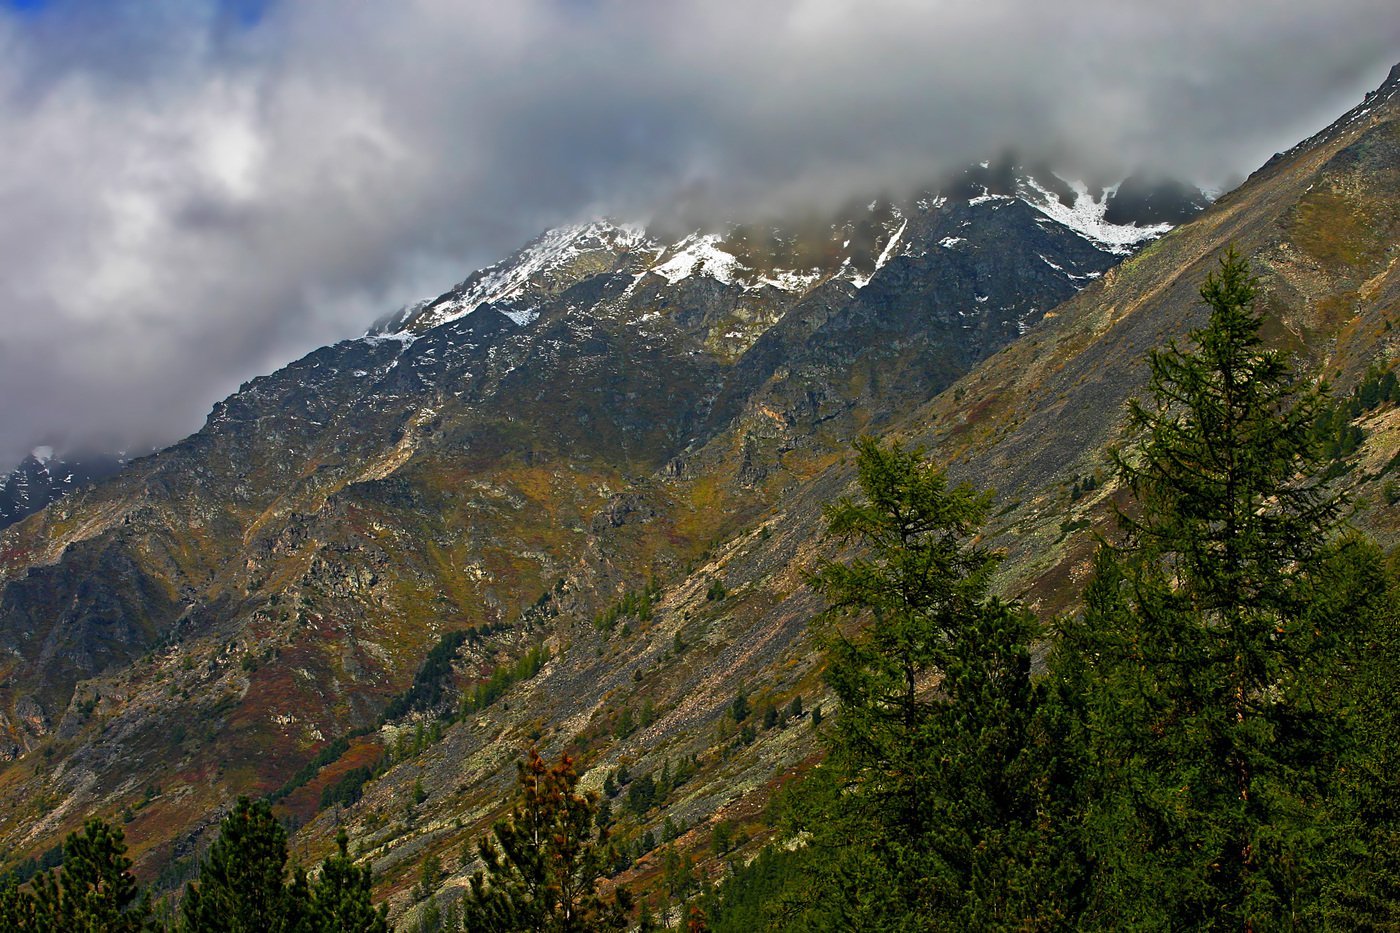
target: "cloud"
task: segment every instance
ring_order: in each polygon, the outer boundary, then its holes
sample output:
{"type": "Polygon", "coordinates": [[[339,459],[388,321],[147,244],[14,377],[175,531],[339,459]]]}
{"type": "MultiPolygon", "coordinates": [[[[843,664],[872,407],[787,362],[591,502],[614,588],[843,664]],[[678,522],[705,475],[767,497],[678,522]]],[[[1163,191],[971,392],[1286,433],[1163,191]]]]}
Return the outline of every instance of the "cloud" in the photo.
{"type": "Polygon", "coordinates": [[[1209,183],[1238,177],[1328,122],[1383,78],[1400,44],[1392,0],[1209,2],[868,0],[713,0],[656,4],[633,0],[408,0],[398,3],[57,0],[0,16],[0,456],[7,463],[37,442],[69,447],[170,441],[198,427],[213,400],[318,344],[356,334],[391,307],[452,284],[548,225],[599,212],[639,216],[697,194],[720,215],[738,218],[900,188],[1010,148],[1109,171],[1144,165],[1209,183]]]}

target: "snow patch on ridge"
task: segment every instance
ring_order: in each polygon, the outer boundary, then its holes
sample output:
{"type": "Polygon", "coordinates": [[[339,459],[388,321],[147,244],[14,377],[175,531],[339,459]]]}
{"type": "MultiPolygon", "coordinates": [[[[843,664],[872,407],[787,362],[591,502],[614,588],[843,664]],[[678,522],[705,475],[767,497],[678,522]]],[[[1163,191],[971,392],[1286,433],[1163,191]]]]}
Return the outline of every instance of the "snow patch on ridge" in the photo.
{"type": "Polygon", "coordinates": [[[399,332],[379,335],[396,337],[408,326],[419,332],[459,319],[488,304],[522,327],[538,316],[538,308],[518,302],[529,286],[584,254],[604,249],[627,251],[650,243],[645,229],[639,225],[617,224],[602,219],[587,223],[562,226],[548,230],[514,256],[483,269],[464,282],[453,297],[429,309],[422,302],[411,312],[407,309],[390,322],[388,327],[400,327],[399,332]]]}
{"type": "Polygon", "coordinates": [[[1022,199],[1053,220],[1094,242],[1109,252],[1121,255],[1130,253],[1136,245],[1164,234],[1172,229],[1172,224],[1164,223],[1140,227],[1135,224],[1111,224],[1104,219],[1111,200],[1118,186],[1105,189],[1101,199],[1095,199],[1083,182],[1067,181],[1075,196],[1073,205],[1066,206],[1056,194],[1041,185],[1033,178],[1027,177],[1020,180],[1028,190],[1022,199]]]}
{"type": "Polygon", "coordinates": [[[754,284],[745,287],[748,289],[769,286],[786,291],[795,292],[804,291],[819,281],[822,277],[822,273],[816,272],[777,271],[771,275],[760,276],[754,284]]]}
{"type": "Polygon", "coordinates": [[[736,257],[720,248],[721,236],[714,234],[692,234],[677,244],[677,252],[665,263],[652,267],[649,271],[666,279],[669,284],[673,285],[698,273],[703,273],[726,285],[734,284],[741,266],[736,257]]]}
{"type": "Polygon", "coordinates": [[[666,261],[647,270],[665,279],[670,286],[696,275],[705,275],[725,285],[738,285],[747,291],[768,287],[791,292],[805,291],[822,278],[822,273],[790,270],[776,270],[770,273],[758,273],[746,266],[735,256],[722,248],[723,238],[717,234],[701,234],[697,232],[688,236],[673,247],[675,252],[666,261]]]}
{"type": "Polygon", "coordinates": [[[907,217],[896,232],[892,235],[879,256],[870,275],[866,276],[856,275],[852,277],[852,282],[858,289],[866,286],[873,277],[892,257],[896,248],[908,226],[907,217]]]}

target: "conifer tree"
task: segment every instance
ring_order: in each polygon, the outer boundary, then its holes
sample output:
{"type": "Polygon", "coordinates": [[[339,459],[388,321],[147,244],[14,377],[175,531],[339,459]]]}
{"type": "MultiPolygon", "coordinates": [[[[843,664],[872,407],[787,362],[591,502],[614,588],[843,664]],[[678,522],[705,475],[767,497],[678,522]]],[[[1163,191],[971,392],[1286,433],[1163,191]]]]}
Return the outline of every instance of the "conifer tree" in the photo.
{"type": "Polygon", "coordinates": [[[124,933],[149,929],[152,913],[148,895],[142,891],[132,874],[121,829],[96,818],[87,820],[82,833],[70,833],[63,846],[64,858],[62,868],[36,876],[31,893],[13,889],[0,895],[0,917],[6,929],[23,930],[108,931],[124,933]]]}
{"type": "Polygon", "coordinates": [[[494,825],[492,840],[482,839],[477,849],[486,869],[473,875],[469,895],[463,899],[464,928],[485,931],[585,931],[626,929],[630,903],[623,889],[606,898],[597,891],[598,882],[611,858],[607,829],[597,825],[598,798],[594,792],[577,793],[579,776],[568,753],[551,766],[532,747],[526,761],[518,763],[519,797],[508,818],[494,825]]]}
{"type": "Polygon", "coordinates": [[[286,836],[265,800],[252,801],[242,796],[221,823],[220,834],[201,863],[198,878],[189,884],[183,905],[184,927],[192,933],[281,933],[300,929],[307,915],[309,894],[304,874],[296,871],[288,878],[286,836]]]}
{"type": "Polygon", "coordinates": [[[1376,600],[1376,585],[1349,586],[1352,553],[1335,536],[1344,502],[1322,484],[1311,427],[1320,409],[1319,397],[1295,376],[1282,355],[1261,343],[1256,280],[1232,250],[1200,289],[1210,317],[1185,350],[1174,344],[1150,354],[1149,398],[1130,405],[1129,420],[1141,440],[1115,458],[1118,474],[1137,502],[1122,518],[1124,541],[1099,553],[1082,617],[1069,621],[1053,667],[1063,707],[1078,707],[1082,729],[1094,744],[1085,842],[1093,868],[1091,912],[1084,923],[1202,929],[1259,929],[1318,924],[1330,872],[1329,840],[1348,834],[1337,786],[1349,735],[1341,698],[1347,658],[1357,626],[1376,600]]]}
{"type": "Polygon", "coordinates": [[[863,438],[856,443],[858,478],[864,501],[842,499],[827,510],[830,534],[860,548],[854,558],[821,566],[810,580],[830,606],[820,625],[827,651],[827,678],[840,702],[829,762],[839,789],[814,823],[816,858],[843,899],[823,922],[862,927],[1003,929],[1053,925],[1059,893],[1037,882],[1056,873],[1036,865],[1052,860],[1044,828],[1049,800],[1038,717],[1039,695],[1031,681],[1029,645],[1036,626],[1027,611],[988,595],[996,557],[971,539],[985,518],[990,496],[967,485],[950,486],[944,473],[913,451],[863,438]]]}
{"type": "Polygon", "coordinates": [[[368,866],[358,867],[348,855],[348,839],[342,828],[336,837],[337,853],[326,858],[322,864],[320,874],[310,885],[310,907],[311,927],[318,931],[334,931],[338,933],[389,933],[390,929],[387,918],[387,904],[374,907],[371,901],[371,870],[368,866]]]}
{"type": "Polygon", "coordinates": [[[21,931],[33,929],[33,899],[29,892],[21,890],[18,879],[13,872],[6,872],[0,879],[0,929],[21,931]]]}

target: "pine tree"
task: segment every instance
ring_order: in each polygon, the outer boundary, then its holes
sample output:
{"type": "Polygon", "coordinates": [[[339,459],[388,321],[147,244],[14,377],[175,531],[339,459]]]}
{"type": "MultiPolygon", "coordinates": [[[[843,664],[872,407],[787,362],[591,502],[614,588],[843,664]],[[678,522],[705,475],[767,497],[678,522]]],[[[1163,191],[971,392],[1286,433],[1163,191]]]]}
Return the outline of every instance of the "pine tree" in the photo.
{"type": "Polygon", "coordinates": [[[508,818],[493,826],[494,842],[483,838],[477,849],[486,869],[475,873],[463,905],[464,924],[467,929],[486,931],[582,931],[626,929],[630,902],[621,888],[609,899],[598,893],[597,883],[611,859],[607,828],[597,826],[598,795],[577,793],[579,777],[569,754],[549,766],[533,747],[525,761],[518,764],[519,797],[508,818]]]}
{"type": "Polygon", "coordinates": [[[371,871],[368,866],[358,867],[348,855],[348,839],[342,828],[336,836],[337,853],[326,858],[322,864],[319,876],[310,884],[310,907],[311,927],[318,931],[335,931],[339,933],[389,933],[390,929],[387,918],[387,905],[373,906],[371,902],[371,871]]]}
{"type": "Polygon", "coordinates": [[[299,929],[307,914],[309,894],[304,874],[295,871],[288,879],[286,836],[265,799],[254,802],[242,796],[221,823],[220,833],[201,864],[198,878],[188,886],[183,906],[184,925],[192,933],[282,933],[299,929]]]}
{"type": "Polygon", "coordinates": [[[63,846],[64,860],[61,869],[39,875],[34,879],[32,894],[14,889],[0,896],[0,920],[5,920],[7,929],[26,930],[110,931],[116,933],[149,929],[152,913],[148,895],[142,891],[132,874],[121,829],[95,818],[87,820],[82,833],[70,833],[63,846]]]}
{"type": "Polygon", "coordinates": [[[1122,518],[1123,542],[1100,553],[1081,619],[1069,621],[1054,665],[1062,706],[1076,709],[1095,750],[1085,844],[1092,851],[1094,923],[1198,928],[1254,929],[1316,924],[1329,870],[1328,837],[1346,832],[1336,790],[1348,733],[1339,701],[1349,641],[1374,594],[1339,584],[1350,555],[1334,539],[1344,502],[1323,485],[1311,427],[1321,409],[1320,397],[1295,377],[1282,355],[1261,344],[1256,282],[1241,259],[1230,250],[1200,290],[1211,315],[1187,351],[1174,344],[1150,354],[1149,399],[1129,405],[1129,422],[1141,440],[1114,460],[1120,477],[1137,501],[1122,518]]]}
{"type": "Polygon", "coordinates": [[[34,928],[33,911],[33,899],[29,892],[21,890],[18,879],[13,872],[6,872],[0,879],[0,929],[16,931],[26,931],[34,928]]]}

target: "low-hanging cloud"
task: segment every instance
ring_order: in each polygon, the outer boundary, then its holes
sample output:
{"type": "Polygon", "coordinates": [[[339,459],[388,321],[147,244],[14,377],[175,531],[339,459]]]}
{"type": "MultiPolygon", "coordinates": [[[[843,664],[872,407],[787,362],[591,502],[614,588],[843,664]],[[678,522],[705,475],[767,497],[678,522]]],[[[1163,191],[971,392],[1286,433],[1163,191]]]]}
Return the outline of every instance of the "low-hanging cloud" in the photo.
{"type": "Polygon", "coordinates": [[[933,0],[702,0],[660,4],[631,0],[418,0],[384,4],[311,0],[232,7],[226,2],[103,3],[56,0],[36,11],[0,15],[0,465],[40,442],[68,448],[167,442],[196,428],[214,400],[315,345],[355,334],[392,306],[445,287],[549,225],[600,212],[640,217],[690,196],[735,219],[899,189],[961,164],[1013,149],[1100,170],[1149,167],[1208,184],[1237,178],[1337,115],[1382,79],[1400,47],[1393,0],[1139,3],[1134,0],[982,0],[976,4],[933,0]]]}

